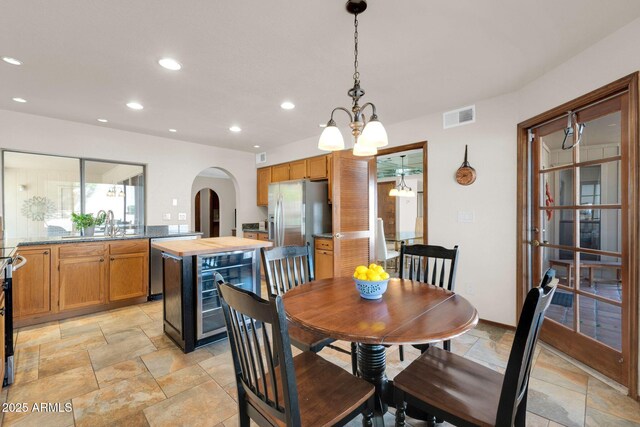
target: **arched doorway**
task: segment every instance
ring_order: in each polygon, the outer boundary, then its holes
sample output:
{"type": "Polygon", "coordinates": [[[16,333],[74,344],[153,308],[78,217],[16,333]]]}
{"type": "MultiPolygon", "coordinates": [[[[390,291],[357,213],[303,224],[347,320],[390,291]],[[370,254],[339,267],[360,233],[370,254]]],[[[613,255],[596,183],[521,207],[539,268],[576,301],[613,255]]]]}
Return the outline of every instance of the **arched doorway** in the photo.
{"type": "Polygon", "coordinates": [[[202,232],[205,237],[220,237],[220,203],[218,194],[210,188],[200,190],[195,197],[195,231],[202,232]]]}
{"type": "Polygon", "coordinates": [[[234,179],[229,173],[219,168],[212,167],[202,171],[194,178],[191,195],[192,211],[191,218],[195,230],[203,233],[202,237],[218,237],[231,236],[236,226],[236,191],[234,179]]]}

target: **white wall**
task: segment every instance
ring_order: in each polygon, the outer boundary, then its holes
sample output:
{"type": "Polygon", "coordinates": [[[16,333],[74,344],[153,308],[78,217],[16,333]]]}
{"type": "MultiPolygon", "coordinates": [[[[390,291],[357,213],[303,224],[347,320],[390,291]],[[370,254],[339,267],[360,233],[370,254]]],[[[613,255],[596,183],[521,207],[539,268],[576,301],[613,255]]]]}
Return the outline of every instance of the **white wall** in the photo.
{"type": "MultiPolygon", "coordinates": [[[[191,197],[192,209],[191,223],[195,225],[195,214],[194,210],[195,204],[195,196],[201,189],[211,189],[216,192],[219,198],[220,206],[220,236],[231,236],[231,229],[234,228],[234,212],[236,208],[236,195],[233,183],[230,179],[206,177],[207,176],[197,176],[192,185],[191,197]]],[[[205,204],[201,199],[201,208],[207,207],[209,203],[205,204]]],[[[208,227],[208,224],[203,223],[203,233],[205,225],[208,227]]]]}
{"type": "Polygon", "coordinates": [[[191,190],[194,179],[203,170],[210,167],[218,167],[231,173],[237,196],[238,223],[257,221],[265,217],[256,206],[256,173],[247,173],[247,168],[255,164],[254,154],[130,132],[25,114],[0,110],[0,148],[57,155],[102,159],[146,164],[147,225],[180,224],[192,229],[191,217],[191,190]],[[178,213],[186,213],[188,220],[178,221],[178,213]],[[171,213],[171,220],[163,220],[163,213],[171,213]],[[177,206],[171,206],[174,198],[178,201],[177,206]]]}

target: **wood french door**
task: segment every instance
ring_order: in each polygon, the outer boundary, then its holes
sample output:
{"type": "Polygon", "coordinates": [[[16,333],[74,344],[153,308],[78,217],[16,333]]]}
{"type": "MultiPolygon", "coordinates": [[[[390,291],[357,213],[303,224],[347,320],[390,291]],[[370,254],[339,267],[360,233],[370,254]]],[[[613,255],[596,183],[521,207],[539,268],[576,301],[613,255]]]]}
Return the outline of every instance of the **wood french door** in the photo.
{"type": "Polygon", "coordinates": [[[374,257],[373,248],[374,243],[375,211],[376,163],[374,157],[361,157],[353,156],[349,150],[333,152],[332,204],[334,255],[334,277],[351,276],[358,265],[368,265],[374,257]]]}
{"type": "Polygon", "coordinates": [[[543,272],[552,267],[561,281],[547,312],[541,335],[542,340],[626,386],[632,395],[637,394],[637,292],[638,202],[637,171],[637,76],[633,74],[627,84],[604,88],[575,101],[573,105],[561,107],[520,126],[519,162],[523,169],[519,181],[520,222],[519,233],[520,249],[519,276],[523,282],[519,297],[521,302],[525,292],[540,281],[543,272]],[[577,123],[584,126],[580,142],[570,134],[565,138],[569,109],[577,123]]]}

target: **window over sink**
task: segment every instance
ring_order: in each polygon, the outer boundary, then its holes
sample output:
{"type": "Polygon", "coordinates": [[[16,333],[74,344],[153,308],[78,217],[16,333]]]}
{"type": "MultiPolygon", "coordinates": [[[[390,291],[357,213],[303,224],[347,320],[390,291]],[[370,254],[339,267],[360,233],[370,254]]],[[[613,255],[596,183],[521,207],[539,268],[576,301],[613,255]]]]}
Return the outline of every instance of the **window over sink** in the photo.
{"type": "Polygon", "coordinates": [[[73,235],[77,233],[71,220],[71,213],[90,213],[95,215],[101,210],[112,210],[117,225],[132,233],[145,227],[145,165],[8,151],[3,151],[3,185],[5,238],[34,238],[73,235]]]}

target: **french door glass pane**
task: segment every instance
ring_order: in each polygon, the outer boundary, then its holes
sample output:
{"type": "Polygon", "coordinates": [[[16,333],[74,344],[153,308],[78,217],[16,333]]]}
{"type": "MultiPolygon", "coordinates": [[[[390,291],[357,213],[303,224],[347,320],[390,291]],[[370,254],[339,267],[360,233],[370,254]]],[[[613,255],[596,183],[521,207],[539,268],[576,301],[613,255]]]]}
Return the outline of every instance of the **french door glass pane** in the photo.
{"type": "MultiPolygon", "coordinates": [[[[580,234],[579,247],[584,248],[613,252],[620,252],[622,243],[621,238],[621,214],[620,209],[583,209],[578,211],[580,216],[580,234]]],[[[591,255],[583,254],[588,259],[599,259],[600,255],[591,255]]]]}
{"type": "Polygon", "coordinates": [[[575,204],[573,198],[573,169],[562,169],[541,174],[540,206],[570,206],[575,204]]]}
{"type": "MultiPolygon", "coordinates": [[[[557,245],[574,246],[574,231],[575,227],[573,210],[565,209],[567,210],[544,210],[541,212],[542,220],[542,238],[544,243],[557,245]]],[[[572,254],[566,251],[562,251],[558,253],[558,258],[563,259],[573,258],[572,254]]]]}
{"type": "Polygon", "coordinates": [[[620,123],[620,112],[618,111],[587,122],[586,121],[582,140],[579,146],[579,161],[582,162],[596,160],[620,155],[621,128],[620,123]]]}
{"type": "Polygon", "coordinates": [[[579,329],[580,333],[588,336],[621,352],[621,326],[622,312],[621,307],[592,298],[581,295],[578,295],[580,316],[579,329]]]}
{"type": "Polygon", "coordinates": [[[555,321],[570,329],[574,329],[574,312],[575,296],[572,292],[559,289],[557,289],[553,297],[550,305],[546,313],[546,317],[555,321]]]}
{"type": "Polygon", "coordinates": [[[541,144],[540,145],[540,169],[547,169],[551,167],[556,167],[574,163],[573,162],[572,150],[561,150],[562,142],[564,138],[564,128],[557,131],[540,137],[541,144]]]}
{"type": "Polygon", "coordinates": [[[561,250],[556,248],[543,247],[542,252],[543,259],[542,262],[542,270],[540,273],[540,278],[548,268],[553,268],[556,272],[556,276],[559,280],[559,284],[569,287],[573,287],[575,272],[574,266],[573,252],[561,250]],[[571,258],[563,259],[560,257],[560,253],[567,253],[571,255],[571,258]]]}
{"type": "Polygon", "coordinates": [[[591,254],[580,253],[580,288],[582,291],[597,295],[618,302],[622,302],[621,258],[605,256],[595,256],[591,254]]]}
{"type": "Polygon", "coordinates": [[[621,192],[620,183],[620,161],[614,161],[600,164],[581,167],[577,167],[580,175],[580,196],[578,202],[582,205],[613,204],[620,204],[620,196],[621,192]]]}

